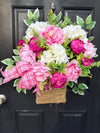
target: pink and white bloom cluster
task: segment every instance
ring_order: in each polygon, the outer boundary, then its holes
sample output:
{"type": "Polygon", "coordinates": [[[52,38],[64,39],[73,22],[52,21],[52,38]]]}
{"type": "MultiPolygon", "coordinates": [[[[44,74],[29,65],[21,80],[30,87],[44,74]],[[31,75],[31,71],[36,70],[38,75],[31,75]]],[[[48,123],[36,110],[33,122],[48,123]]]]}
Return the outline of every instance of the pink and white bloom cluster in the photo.
{"type": "Polygon", "coordinates": [[[71,44],[71,48],[74,53],[75,54],[79,55],[80,53],[84,53],[84,57],[85,58],[81,59],[84,66],[91,66],[91,64],[95,61],[91,59],[96,55],[96,50],[98,49],[94,48],[94,45],[88,41],[87,43],[82,42],[80,39],[76,39],[72,41],[71,44]],[[88,59],[89,56],[90,59],[88,59]]]}
{"type": "Polygon", "coordinates": [[[57,88],[57,89],[65,87],[70,82],[74,82],[84,73],[83,70],[89,68],[90,65],[90,68],[92,64],[94,61],[93,57],[94,58],[96,54],[96,50],[97,50],[94,46],[89,40],[87,36],[87,32],[79,25],[73,25],[71,24],[59,27],[54,23],[56,25],[53,25],[48,22],[42,22],[36,21],[36,22],[29,24],[29,26],[26,31],[26,34],[23,39],[18,41],[17,48],[16,52],[19,57],[20,60],[15,61],[14,63],[14,67],[13,67],[9,70],[4,71],[4,73],[1,68],[0,71],[4,77],[4,83],[16,78],[20,78],[18,82],[18,88],[30,89],[35,86],[36,86],[34,92],[37,92],[39,96],[40,95],[39,91],[43,89],[47,91],[48,87],[49,87],[51,91],[53,88],[57,88]]]}

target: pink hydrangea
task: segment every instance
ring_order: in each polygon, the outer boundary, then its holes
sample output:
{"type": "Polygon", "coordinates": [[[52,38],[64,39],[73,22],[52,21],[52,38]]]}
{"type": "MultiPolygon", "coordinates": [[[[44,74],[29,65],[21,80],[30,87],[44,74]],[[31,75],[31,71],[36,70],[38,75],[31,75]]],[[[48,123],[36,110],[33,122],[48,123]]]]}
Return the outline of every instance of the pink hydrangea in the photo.
{"type": "Polygon", "coordinates": [[[25,61],[31,63],[29,64],[34,64],[32,63],[36,62],[36,54],[34,53],[33,52],[29,47],[29,45],[25,44],[24,43],[24,47],[21,48],[19,55],[22,61],[25,61]]]}
{"type": "Polygon", "coordinates": [[[45,65],[43,62],[39,61],[35,63],[32,65],[33,70],[32,70],[35,75],[35,77],[38,82],[42,82],[46,80],[48,78],[46,77],[51,77],[51,76],[48,70],[52,70],[48,67],[46,66],[45,65]]]}
{"type": "Polygon", "coordinates": [[[87,57],[81,59],[84,66],[91,66],[91,64],[95,61],[92,59],[87,59],[87,57]]]}
{"type": "Polygon", "coordinates": [[[77,64],[78,62],[74,60],[71,61],[71,62],[67,64],[68,66],[66,69],[66,73],[67,81],[75,81],[81,74],[81,69],[77,64]]]}
{"type": "Polygon", "coordinates": [[[83,41],[79,40],[80,39],[76,39],[71,42],[71,47],[72,51],[76,54],[81,54],[79,53],[84,52],[85,48],[84,50],[84,45],[83,41]]]}
{"type": "Polygon", "coordinates": [[[17,45],[17,46],[21,46],[26,42],[24,40],[19,40],[18,44],[17,45]]]}
{"type": "Polygon", "coordinates": [[[90,58],[93,58],[96,53],[96,49],[95,49],[93,44],[91,43],[86,43],[88,44],[84,44],[85,51],[84,54],[85,57],[90,56],[90,58]]]}
{"type": "Polygon", "coordinates": [[[35,37],[32,37],[29,42],[29,46],[32,51],[36,53],[36,56],[38,56],[39,52],[43,50],[41,47],[40,48],[36,42],[36,40],[39,41],[39,39],[35,37]]]}
{"type": "Polygon", "coordinates": [[[65,74],[62,74],[55,71],[55,73],[53,74],[51,79],[50,80],[51,83],[54,88],[61,88],[65,86],[66,82],[67,79],[65,74]]]}
{"type": "Polygon", "coordinates": [[[47,41],[47,45],[51,45],[55,43],[60,44],[62,44],[64,42],[63,35],[63,30],[60,28],[53,26],[55,25],[51,25],[46,28],[46,29],[42,34],[42,35],[43,38],[47,37],[46,40],[47,41]]]}

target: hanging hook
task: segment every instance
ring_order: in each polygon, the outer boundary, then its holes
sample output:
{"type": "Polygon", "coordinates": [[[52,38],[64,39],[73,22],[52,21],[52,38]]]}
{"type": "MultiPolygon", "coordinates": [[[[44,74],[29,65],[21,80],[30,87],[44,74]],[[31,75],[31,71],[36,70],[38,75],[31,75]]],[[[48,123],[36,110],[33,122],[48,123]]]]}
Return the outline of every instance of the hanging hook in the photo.
{"type": "Polygon", "coordinates": [[[65,12],[65,16],[68,16],[68,12],[66,10],[65,12]]]}
{"type": "Polygon", "coordinates": [[[54,12],[56,8],[55,5],[55,3],[53,1],[51,4],[51,10],[54,12]]]}

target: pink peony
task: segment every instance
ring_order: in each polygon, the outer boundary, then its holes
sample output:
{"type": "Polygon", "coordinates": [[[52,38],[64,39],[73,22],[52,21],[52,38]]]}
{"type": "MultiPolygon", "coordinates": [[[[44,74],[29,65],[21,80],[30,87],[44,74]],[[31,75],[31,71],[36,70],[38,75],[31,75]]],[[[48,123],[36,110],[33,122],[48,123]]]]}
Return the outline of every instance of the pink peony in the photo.
{"type": "Polygon", "coordinates": [[[25,44],[25,41],[23,40],[19,40],[18,44],[16,45],[18,46],[22,46],[24,42],[25,44]]]}
{"type": "Polygon", "coordinates": [[[51,77],[50,73],[47,71],[52,69],[48,68],[50,67],[45,66],[45,64],[39,61],[35,63],[32,65],[33,70],[32,70],[35,75],[35,77],[38,82],[42,82],[46,80],[48,78],[46,77],[51,77]]]}
{"type": "Polygon", "coordinates": [[[43,49],[41,47],[40,48],[36,42],[36,40],[39,41],[39,39],[35,37],[32,37],[29,42],[29,46],[32,51],[36,53],[37,56],[41,50],[42,52],[43,49]]]}
{"type": "Polygon", "coordinates": [[[29,45],[25,44],[24,43],[24,47],[21,48],[19,55],[22,61],[25,61],[31,63],[29,64],[34,64],[32,63],[36,62],[36,54],[34,53],[33,52],[29,47],[29,45]]]}
{"type": "Polygon", "coordinates": [[[67,64],[68,66],[66,69],[66,73],[67,81],[75,81],[81,74],[81,69],[77,64],[78,62],[74,60],[71,61],[71,62],[67,64]]]}
{"type": "Polygon", "coordinates": [[[61,88],[65,86],[66,82],[67,79],[65,74],[62,74],[55,71],[55,72],[52,76],[52,77],[50,81],[54,88],[61,88]]]}
{"type": "Polygon", "coordinates": [[[91,65],[94,61],[95,60],[89,59],[88,60],[86,56],[85,58],[83,58],[81,59],[84,66],[91,66],[91,65]]]}
{"type": "Polygon", "coordinates": [[[47,45],[51,45],[55,43],[60,44],[62,44],[64,42],[63,35],[63,30],[60,28],[53,26],[55,25],[50,25],[50,27],[49,25],[43,33],[42,32],[42,36],[43,38],[48,37],[46,38],[47,42],[47,45]]]}
{"type": "Polygon", "coordinates": [[[85,51],[84,54],[85,57],[90,56],[90,58],[93,58],[96,53],[96,49],[95,49],[93,44],[91,43],[86,43],[88,44],[84,44],[85,51]]]}
{"type": "Polygon", "coordinates": [[[79,40],[80,39],[76,39],[71,42],[71,47],[72,51],[76,54],[81,54],[79,53],[84,52],[85,48],[84,50],[84,45],[83,41],[79,40]]]}

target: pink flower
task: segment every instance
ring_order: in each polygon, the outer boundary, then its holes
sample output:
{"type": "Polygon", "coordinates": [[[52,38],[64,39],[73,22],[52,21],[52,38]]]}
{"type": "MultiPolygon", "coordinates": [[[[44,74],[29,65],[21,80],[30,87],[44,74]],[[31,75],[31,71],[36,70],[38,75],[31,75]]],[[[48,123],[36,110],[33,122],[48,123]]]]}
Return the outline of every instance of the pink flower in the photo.
{"type": "Polygon", "coordinates": [[[18,44],[16,45],[20,46],[24,45],[22,44],[26,42],[23,40],[19,40],[18,44]]]}
{"type": "Polygon", "coordinates": [[[76,54],[81,54],[79,53],[84,52],[85,48],[84,50],[84,45],[83,41],[79,40],[80,39],[76,39],[71,42],[71,47],[72,51],[76,54]]]}
{"type": "Polygon", "coordinates": [[[46,77],[51,77],[50,73],[47,71],[52,69],[48,68],[50,67],[45,66],[45,64],[39,61],[37,62],[32,65],[33,71],[34,75],[35,73],[36,79],[38,82],[42,82],[46,80],[48,78],[46,77]]]}
{"type": "Polygon", "coordinates": [[[77,64],[78,62],[74,60],[71,61],[71,62],[67,64],[68,66],[66,69],[66,73],[67,81],[75,81],[81,74],[81,69],[77,64]]]}
{"type": "Polygon", "coordinates": [[[86,56],[85,58],[83,58],[81,59],[84,66],[91,66],[91,65],[94,61],[95,60],[89,59],[88,60],[86,56]]]}
{"type": "Polygon", "coordinates": [[[29,46],[32,51],[36,53],[37,57],[39,53],[39,52],[43,50],[41,47],[40,48],[36,42],[36,40],[39,41],[39,39],[35,37],[32,37],[29,42],[29,46]]]}
{"type": "Polygon", "coordinates": [[[86,43],[88,44],[84,44],[85,51],[84,54],[85,57],[90,56],[90,58],[93,58],[96,53],[96,49],[95,49],[93,44],[91,43],[86,43]]]}
{"type": "Polygon", "coordinates": [[[43,38],[48,37],[46,38],[47,42],[47,45],[51,45],[55,43],[62,44],[64,42],[63,35],[63,30],[60,28],[53,26],[55,25],[50,25],[50,27],[49,25],[43,33],[42,32],[42,36],[43,38]]]}
{"type": "Polygon", "coordinates": [[[34,64],[32,63],[36,62],[36,56],[34,52],[33,54],[33,52],[29,47],[29,45],[25,44],[23,45],[25,46],[21,48],[19,55],[22,61],[25,61],[31,63],[29,64],[34,64]]]}
{"type": "Polygon", "coordinates": [[[47,84],[44,85],[44,88],[47,93],[48,89],[51,90],[53,89],[51,85],[47,83],[47,84]]]}
{"type": "Polygon", "coordinates": [[[50,81],[54,88],[61,88],[65,86],[66,82],[67,79],[65,74],[62,74],[55,71],[55,72],[52,76],[52,77],[50,81]]]}

